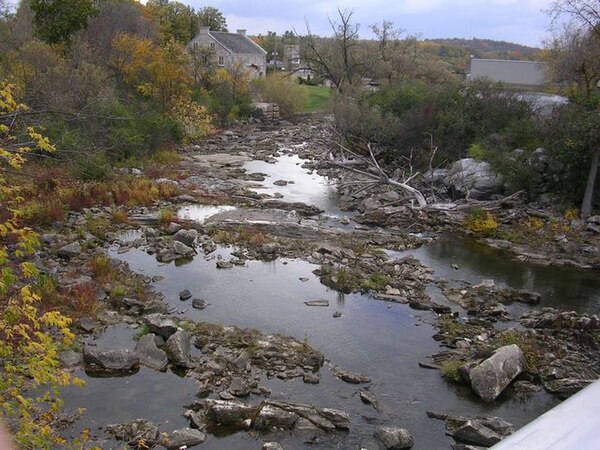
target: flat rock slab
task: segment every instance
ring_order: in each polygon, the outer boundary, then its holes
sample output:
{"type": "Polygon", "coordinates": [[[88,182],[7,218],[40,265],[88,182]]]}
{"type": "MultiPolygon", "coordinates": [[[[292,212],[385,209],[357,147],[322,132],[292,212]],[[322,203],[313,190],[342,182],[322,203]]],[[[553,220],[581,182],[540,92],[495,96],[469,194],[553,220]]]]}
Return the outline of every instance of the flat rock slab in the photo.
{"type": "Polygon", "coordinates": [[[363,375],[356,373],[337,367],[333,369],[333,374],[338,378],[348,383],[354,384],[358,384],[367,383],[371,382],[371,379],[363,375]]]}
{"type": "Polygon", "coordinates": [[[292,223],[296,224],[300,221],[300,217],[293,211],[289,211],[278,209],[263,209],[239,208],[239,209],[218,213],[205,220],[205,223],[232,222],[261,223],[292,223]]]}
{"type": "Polygon", "coordinates": [[[329,305],[329,301],[327,300],[313,300],[311,301],[305,301],[304,304],[308,306],[319,307],[328,307],[329,305]]]}
{"type": "Polygon", "coordinates": [[[85,346],[83,354],[84,361],[89,368],[94,369],[102,369],[112,371],[130,371],[136,369],[139,365],[140,362],[138,357],[135,353],[128,349],[107,349],[91,346],[85,346]]]}
{"type": "Polygon", "coordinates": [[[246,155],[237,154],[225,153],[214,153],[210,154],[195,155],[191,157],[196,161],[196,163],[203,167],[214,167],[219,166],[223,167],[234,166],[242,166],[243,164],[252,160],[253,159],[246,155]]]}

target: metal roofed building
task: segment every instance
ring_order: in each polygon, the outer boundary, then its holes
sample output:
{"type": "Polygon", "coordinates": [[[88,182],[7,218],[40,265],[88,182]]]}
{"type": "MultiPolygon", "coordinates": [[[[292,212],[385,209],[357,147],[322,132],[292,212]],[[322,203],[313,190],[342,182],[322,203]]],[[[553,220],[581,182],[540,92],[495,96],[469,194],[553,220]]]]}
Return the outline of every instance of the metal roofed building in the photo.
{"type": "Polygon", "coordinates": [[[229,70],[233,70],[239,67],[246,72],[250,79],[254,79],[264,77],[266,73],[266,51],[256,43],[246,36],[246,30],[237,30],[237,33],[221,32],[210,31],[208,27],[200,27],[199,33],[190,41],[189,47],[192,49],[202,48],[209,49],[214,52],[215,60],[218,66],[229,70]]]}
{"type": "Polygon", "coordinates": [[[489,59],[480,59],[472,58],[470,73],[468,77],[470,81],[478,79],[486,79],[493,82],[499,82],[504,84],[508,87],[524,89],[542,87],[547,83],[546,64],[542,62],[532,61],[505,60],[489,59]]]}

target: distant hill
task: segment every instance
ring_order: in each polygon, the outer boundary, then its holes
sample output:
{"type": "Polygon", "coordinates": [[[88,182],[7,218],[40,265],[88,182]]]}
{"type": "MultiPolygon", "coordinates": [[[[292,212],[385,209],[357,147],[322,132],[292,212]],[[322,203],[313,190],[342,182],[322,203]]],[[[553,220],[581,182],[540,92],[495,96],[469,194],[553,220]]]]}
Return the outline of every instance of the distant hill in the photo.
{"type": "Polygon", "coordinates": [[[498,41],[487,39],[476,39],[446,38],[444,39],[428,39],[421,41],[423,49],[426,53],[434,55],[456,67],[456,68],[467,69],[471,55],[476,58],[493,59],[526,60],[536,60],[541,58],[542,53],[542,49],[503,41],[498,41]]]}

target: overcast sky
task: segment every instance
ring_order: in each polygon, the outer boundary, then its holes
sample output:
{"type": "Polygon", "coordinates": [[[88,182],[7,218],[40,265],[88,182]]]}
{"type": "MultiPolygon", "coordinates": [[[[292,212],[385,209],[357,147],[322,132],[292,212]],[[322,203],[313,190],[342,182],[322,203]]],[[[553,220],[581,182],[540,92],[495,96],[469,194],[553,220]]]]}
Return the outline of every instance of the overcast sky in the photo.
{"type": "Polygon", "coordinates": [[[212,0],[208,3],[201,0],[179,0],[198,9],[209,4],[221,10],[226,17],[230,31],[245,27],[250,34],[264,34],[268,31],[274,31],[279,34],[286,30],[294,29],[304,34],[307,20],[313,33],[321,35],[331,35],[327,17],[336,17],[336,7],[354,9],[355,22],[360,24],[361,37],[368,38],[372,37],[368,26],[384,19],[391,20],[395,26],[424,38],[458,37],[463,38],[475,37],[509,41],[539,47],[547,34],[549,19],[545,11],[552,0],[345,0],[341,2],[322,0],[212,0]]]}

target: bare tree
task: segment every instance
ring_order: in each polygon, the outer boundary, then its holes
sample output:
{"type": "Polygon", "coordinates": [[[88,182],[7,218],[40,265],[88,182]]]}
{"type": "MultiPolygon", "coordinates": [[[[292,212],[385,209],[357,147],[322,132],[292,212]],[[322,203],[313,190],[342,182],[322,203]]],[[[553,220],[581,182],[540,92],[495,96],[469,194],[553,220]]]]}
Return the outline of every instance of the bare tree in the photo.
{"type": "Polygon", "coordinates": [[[358,36],[359,25],[352,23],[354,11],[337,9],[338,19],[328,19],[334,34],[332,38],[321,38],[312,34],[309,26],[307,23],[307,35],[301,38],[302,53],[301,58],[306,65],[301,69],[310,69],[319,77],[331,81],[340,92],[346,85],[351,86],[358,84],[363,77],[370,71],[372,64],[369,59],[365,48],[358,45],[358,36]]]}
{"type": "Polygon", "coordinates": [[[561,18],[566,18],[581,28],[590,30],[600,38],[600,3],[596,0],[555,0],[551,6],[549,12],[555,24],[561,20],[561,18]]]}
{"type": "Polygon", "coordinates": [[[371,29],[377,38],[377,47],[378,59],[373,69],[377,78],[387,79],[390,83],[394,77],[406,75],[415,71],[420,54],[419,48],[417,44],[417,37],[406,34],[405,30],[399,28],[395,28],[393,22],[384,19],[381,24],[375,24],[371,25],[371,29]]]}

